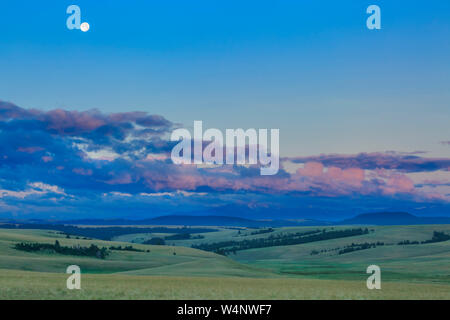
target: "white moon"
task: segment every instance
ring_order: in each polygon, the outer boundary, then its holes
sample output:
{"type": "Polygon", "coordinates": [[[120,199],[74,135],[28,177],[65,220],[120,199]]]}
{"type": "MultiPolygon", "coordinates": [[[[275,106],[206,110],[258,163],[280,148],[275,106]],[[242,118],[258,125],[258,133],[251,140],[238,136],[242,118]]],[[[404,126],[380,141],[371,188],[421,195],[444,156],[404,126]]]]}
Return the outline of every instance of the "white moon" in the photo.
{"type": "Polygon", "coordinates": [[[85,22],[81,24],[80,27],[81,31],[86,32],[88,31],[90,27],[88,23],[86,22],[85,22]]]}

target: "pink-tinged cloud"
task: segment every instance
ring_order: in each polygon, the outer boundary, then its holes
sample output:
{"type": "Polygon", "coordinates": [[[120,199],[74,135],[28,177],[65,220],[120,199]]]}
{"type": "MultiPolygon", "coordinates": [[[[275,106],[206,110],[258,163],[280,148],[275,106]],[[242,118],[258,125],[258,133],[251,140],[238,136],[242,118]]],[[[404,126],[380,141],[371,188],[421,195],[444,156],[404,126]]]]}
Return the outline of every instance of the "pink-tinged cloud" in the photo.
{"type": "Polygon", "coordinates": [[[345,184],[352,188],[362,187],[361,186],[365,178],[364,170],[357,168],[342,169],[337,167],[333,167],[325,168],[322,163],[316,162],[309,162],[304,165],[304,168],[300,168],[296,171],[298,176],[307,177],[311,183],[319,184],[323,186],[336,186],[345,184]]]}
{"type": "Polygon", "coordinates": [[[35,146],[36,147],[19,147],[18,146],[17,151],[26,153],[30,154],[44,150],[44,148],[35,146]]]}
{"type": "Polygon", "coordinates": [[[110,180],[104,181],[108,184],[113,185],[121,185],[134,183],[131,175],[127,173],[123,173],[117,174],[115,172],[111,172],[108,174],[114,178],[108,179],[110,180]]]}
{"type": "Polygon", "coordinates": [[[449,197],[445,195],[436,192],[433,192],[429,193],[425,193],[424,199],[425,198],[426,200],[437,201],[435,200],[444,201],[449,200],[449,197]]]}
{"type": "Polygon", "coordinates": [[[304,165],[304,168],[299,168],[298,170],[298,174],[301,175],[309,177],[317,177],[323,175],[323,171],[324,167],[323,167],[322,163],[316,162],[309,162],[304,165]]]}
{"type": "Polygon", "coordinates": [[[357,168],[342,169],[335,167],[329,167],[327,173],[328,178],[332,180],[339,181],[355,186],[360,187],[365,178],[365,174],[364,170],[357,168]]]}
{"type": "Polygon", "coordinates": [[[5,121],[3,120],[16,119],[25,119],[30,118],[40,113],[40,111],[29,109],[27,110],[19,107],[11,103],[0,101],[0,120],[5,121]]]}
{"type": "Polygon", "coordinates": [[[146,161],[163,161],[168,159],[171,157],[167,154],[162,154],[162,153],[160,154],[148,154],[145,158],[146,161]]]}
{"type": "Polygon", "coordinates": [[[302,157],[294,157],[284,158],[281,160],[296,163],[321,162],[326,167],[338,167],[342,169],[357,168],[368,170],[383,169],[397,170],[407,172],[414,172],[442,170],[447,170],[450,166],[450,158],[431,158],[408,154],[391,152],[387,153],[376,152],[374,153],[363,153],[352,155],[344,155],[336,154],[302,157]]]}
{"type": "Polygon", "coordinates": [[[67,111],[59,109],[55,109],[57,110],[52,110],[46,113],[41,114],[38,118],[40,120],[47,123],[47,128],[56,131],[61,134],[80,134],[87,131],[91,131],[101,126],[105,125],[105,121],[101,119],[101,116],[98,112],[94,111],[79,112],[75,111],[67,111]]]}
{"type": "MultiPolygon", "coordinates": [[[[108,114],[104,114],[96,110],[82,111],[72,111],[57,109],[46,112],[32,109],[25,109],[6,102],[0,101],[0,121],[4,121],[13,119],[22,120],[35,120],[43,123],[45,127],[48,131],[62,135],[80,135],[87,134],[97,129],[108,126],[127,132],[132,132],[136,130],[132,124],[136,124],[144,128],[153,128],[157,129],[152,133],[164,132],[172,127],[172,123],[160,115],[150,115],[145,112],[128,112],[108,114]]],[[[108,130],[104,129],[101,133],[108,134],[108,130]]],[[[109,134],[118,132],[113,130],[109,134]]]]}
{"type": "Polygon", "coordinates": [[[42,161],[46,163],[51,162],[53,161],[53,157],[49,156],[45,156],[41,157],[42,161]]]}
{"type": "Polygon", "coordinates": [[[93,170],[91,169],[79,168],[75,168],[71,170],[73,171],[71,172],[73,172],[79,175],[87,176],[91,176],[93,174],[93,170]]]}
{"type": "Polygon", "coordinates": [[[139,125],[145,127],[164,127],[171,126],[171,122],[159,115],[149,115],[145,112],[126,112],[122,113],[115,113],[111,114],[109,118],[113,122],[119,123],[130,122],[134,122],[139,125]]]}
{"type": "Polygon", "coordinates": [[[404,175],[399,174],[395,174],[391,176],[387,180],[386,184],[382,187],[383,192],[386,194],[409,193],[412,193],[414,190],[414,185],[413,181],[404,175]]]}
{"type": "MultiPolygon", "coordinates": [[[[107,193],[111,191],[141,193],[182,191],[193,192],[208,190],[222,194],[230,193],[297,194],[328,197],[369,195],[394,197],[403,195],[420,198],[430,197],[409,175],[421,173],[426,177],[432,172],[449,170],[450,159],[425,158],[420,156],[401,153],[376,153],[352,155],[325,155],[284,159],[279,174],[272,176],[260,176],[259,165],[246,167],[225,165],[217,168],[204,168],[194,165],[173,165],[168,158],[172,146],[165,136],[149,137],[147,133],[170,128],[171,123],[162,117],[149,115],[143,112],[126,112],[107,115],[94,110],[83,112],[56,110],[47,112],[25,109],[0,103],[0,123],[6,129],[0,132],[5,142],[16,138],[11,148],[7,143],[1,150],[3,155],[2,165],[15,166],[23,170],[21,177],[23,183],[28,179],[31,172],[50,185],[60,185],[63,189],[78,188],[84,192],[89,188],[95,192],[107,193]],[[32,128],[35,139],[31,142],[19,136],[17,132],[25,132],[24,128],[32,128]],[[292,170],[287,170],[287,161],[292,166],[292,170]],[[37,151],[43,151],[45,146],[45,157],[37,151]],[[136,130],[144,131],[144,135],[139,135],[136,130]],[[22,140],[28,143],[21,146],[22,140]],[[26,119],[34,121],[20,121],[26,119]]],[[[449,180],[441,175],[440,183],[445,184],[449,180]]],[[[432,185],[437,179],[428,179],[432,185]]],[[[3,176],[8,177],[6,169],[3,176]]]]}

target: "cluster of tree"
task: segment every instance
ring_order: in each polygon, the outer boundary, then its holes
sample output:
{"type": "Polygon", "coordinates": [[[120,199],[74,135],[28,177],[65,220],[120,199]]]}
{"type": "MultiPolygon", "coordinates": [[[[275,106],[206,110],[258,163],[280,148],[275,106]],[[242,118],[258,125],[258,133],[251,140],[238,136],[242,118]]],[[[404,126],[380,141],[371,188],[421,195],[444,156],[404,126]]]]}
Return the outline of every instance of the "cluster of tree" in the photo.
{"type": "Polygon", "coordinates": [[[143,242],[143,244],[156,245],[165,245],[165,240],[162,238],[158,237],[154,237],[150,239],[143,242]]]}
{"type": "Polygon", "coordinates": [[[338,252],[339,255],[355,251],[364,250],[372,248],[376,248],[378,246],[384,246],[384,242],[368,243],[367,242],[358,244],[352,243],[351,245],[347,246],[340,250],[338,252]]]}
{"type": "Polygon", "coordinates": [[[342,249],[341,247],[336,247],[338,248],[324,249],[319,250],[321,251],[317,250],[312,250],[310,254],[312,255],[316,255],[325,253],[329,252],[338,251],[342,249]]]}
{"type": "Polygon", "coordinates": [[[177,234],[165,237],[165,240],[184,240],[197,239],[201,239],[206,238],[202,235],[197,235],[193,236],[192,234],[188,233],[179,233],[181,234],[177,234]]]}
{"type": "Polygon", "coordinates": [[[450,240],[450,235],[446,234],[443,232],[434,231],[433,234],[433,236],[431,240],[427,240],[422,242],[422,244],[431,243],[442,242],[450,240]]]}
{"type": "Polygon", "coordinates": [[[416,245],[421,243],[419,241],[415,241],[406,240],[398,242],[398,245],[416,245]]]}
{"type": "Polygon", "coordinates": [[[250,235],[253,235],[264,234],[273,232],[274,230],[273,228],[269,228],[267,229],[263,229],[251,232],[250,235]]]}
{"type": "Polygon", "coordinates": [[[0,228],[11,229],[36,229],[53,230],[62,232],[69,237],[74,236],[99,239],[104,240],[110,240],[121,235],[141,233],[168,233],[172,234],[195,233],[204,233],[217,231],[217,229],[205,228],[196,228],[180,227],[176,228],[160,227],[85,227],[79,227],[71,225],[51,224],[23,223],[25,224],[1,224],[0,228]]]}
{"type": "MultiPolygon", "coordinates": [[[[85,237],[73,236],[75,239],[91,240],[93,239],[85,237]]],[[[66,238],[67,239],[71,239],[72,237],[71,238],[70,234],[60,233],[63,234],[64,234],[66,238]]]]}
{"type": "Polygon", "coordinates": [[[105,259],[109,253],[106,247],[101,248],[92,243],[89,247],[75,246],[70,247],[66,246],[61,246],[57,239],[54,244],[42,243],[19,243],[15,244],[14,248],[18,250],[29,252],[48,251],[52,252],[66,255],[85,256],[90,256],[102,259],[105,259]]]}
{"type": "Polygon", "coordinates": [[[125,247],[119,246],[110,246],[109,248],[110,250],[125,251],[142,252],[150,252],[150,250],[143,250],[135,248],[131,246],[123,246],[125,247]]]}
{"type": "Polygon", "coordinates": [[[419,242],[420,241],[415,241],[405,240],[398,243],[398,245],[413,245],[422,244],[433,243],[442,242],[450,240],[450,235],[447,234],[443,232],[435,231],[433,233],[432,239],[427,240],[419,242]]]}
{"type": "Polygon", "coordinates": [[[313,242],[360,235],[367,234],[369,229],[356,228],[358,229],[350,229],[327,231],[326,229],[320,230],[319,229],[301,233],[291,233],[274,235],[264,238],[253,239],[249,240],[237,241],[232,240],[214,243],[208,243],[193,245],[191,247],[202,250],[209,251],[224,255],[231,253],[235,253],[239,250],[243,250],[266,247],[279,246],[293,245],[313,242]]]}

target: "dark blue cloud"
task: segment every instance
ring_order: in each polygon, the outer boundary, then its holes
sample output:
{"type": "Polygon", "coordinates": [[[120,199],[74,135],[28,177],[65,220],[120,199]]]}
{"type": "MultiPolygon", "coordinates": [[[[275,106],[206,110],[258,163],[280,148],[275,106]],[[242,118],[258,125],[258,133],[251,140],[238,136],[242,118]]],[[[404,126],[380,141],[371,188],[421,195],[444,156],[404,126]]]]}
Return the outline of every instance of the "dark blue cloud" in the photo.
{"type": "Polygon", "coordinates": [[[295,163],[319,162],[327,166],[332,166],[344,169],[349,168],[358,168],[370,170],[379,169],[393,169],[408,172],[437,171],[435,170],[449,170],[450,166],[450,159],[446,158],[426,158],[413,155],[405,155],[401,153],[390,153],[362,153],[354,155],[326,155],[303,157],[297,157],[287,158],[284,160],[289,160],[295,163]]]}
{"type": "Polygon", "coordinates": [[[173,212],[224,214],[270,218],[330,217],[347,216],[354,213],[393,208],[414,210],[422,206],[450,214],[447,200],[436,198],[428,198],[409,186],[409,180],[397,172],[425,172],[449,169],[450,159],[423,158],[416,155],[388,153],[362,154],[352,156],[330,155],[284,159],[296,163],[320,162],[324,167],[371,169],[383,168],[395,171],[378,177],[361,180],[356,171],[315,172],[314,166],[309,170],[291,173],[281,168],[276,176],[261,176],[258,166],[225,166],[216,169],[198,168],[194,165],[178,166],[173,164],[168,156],[175,143],[168,140],[168,134],[175,124],[162,117],[140,112],[104,114],[97,111],[75,112],[62,110],[42,111],[25,109],[0,101],[0,214],[5,215],[18,214],[36,217],[41,216],[108,216],[131,216],[136,217],[165,214],[173,212]]]}

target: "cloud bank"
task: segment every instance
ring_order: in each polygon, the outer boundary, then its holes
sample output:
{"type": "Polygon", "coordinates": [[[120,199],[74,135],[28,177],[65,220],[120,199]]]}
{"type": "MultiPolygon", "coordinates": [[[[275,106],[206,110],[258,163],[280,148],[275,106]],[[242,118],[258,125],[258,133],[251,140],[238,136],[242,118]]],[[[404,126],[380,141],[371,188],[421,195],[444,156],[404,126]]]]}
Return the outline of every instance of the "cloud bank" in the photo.
{"type": "Polygon", "coordinates": [[[10,103],[0,101],[0,215],[50,216],[54,213],[69,218],[79,215],[90,215],[108,211],[118,215],[128,215],[130,211],[123,208],[127,206],[140,214],[176,212],[203,212],[238,206],[239,210],[257,212],[262,208],[273,213],[294,212],[301,218],[302,213],[294,208],[317,214],[333,213],[333,208],[326,203],[336,201],[349,210],[370,211],[375,208],[391,208],[393,202],[415,208],[435,206],[446,213],[450,199],[450,158],[423,158],[421,153],[406,154],[393,152],[362,153],[355,155],[325,155],[305,157],[282,158],[280,172],[274,176],[261,176],[257,166],[224,166],[215,168],[199,167],[195,165],[174,165],[169,156],[174,143],[169,140],[169,134],[177,125],[162,116],[139,112],[127,112],[107,114],[95,110],[79,112],[58,109],[49,111],[22,108],[10,103]],[[304,203],[314,203],[316,211],[304,208],[304,203]]]}

